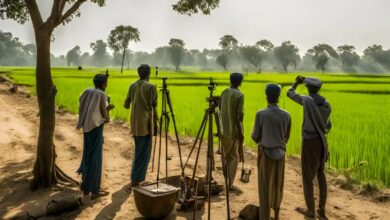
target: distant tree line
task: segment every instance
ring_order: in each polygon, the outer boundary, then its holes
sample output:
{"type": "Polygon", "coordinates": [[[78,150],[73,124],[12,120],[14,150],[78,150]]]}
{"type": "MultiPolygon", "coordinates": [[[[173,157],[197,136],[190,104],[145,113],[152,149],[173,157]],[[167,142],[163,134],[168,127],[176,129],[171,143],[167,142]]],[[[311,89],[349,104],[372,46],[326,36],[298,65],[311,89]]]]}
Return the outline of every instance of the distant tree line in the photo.
{"type": "MultiPolygon", "coordinates": [[[[103,67],[110,66],[130,68],[137,66],[142,63],[146,63],[168,69],[179,70],[188,68],[204,70],[244,71],[260,73],[266,71],[288,72],[295,71],[348,72],[353,73],[364,72],[381,73],[390,71],[390,50],[386,50],[380,45],[373,45],[366,48],[361,56],[357,54],[354,45],[342,45],[334,48],[330,45],[323,43],[312,46],[301,58],[298,47],[290,41],[285,41],[276,46],[269,40],[261,39],[252,45],[243,45],[232,35],[222,36],[219,41],[219,48],[198,50],[186,48],[184,40],[172,38],[166,45],[157,48],[152,52],[132,51],[128,49],[130,41],[136,42],[140,41],[139,31],[134,27],[121,25],[112,30],[106,42],[101,39],[89,43],[93,53],[83,52],[78,45],[70,49],[65,55],[57,56],[51,55],[51,62],[53,66],[92,66],[103,67]],[[113,52],[109,53],[109,47],[113,52]]],[[[0,66],[35,66],[36,48],[34,44],[25,44],[15,37],[11,33],[0,31],[0,66]]]]}

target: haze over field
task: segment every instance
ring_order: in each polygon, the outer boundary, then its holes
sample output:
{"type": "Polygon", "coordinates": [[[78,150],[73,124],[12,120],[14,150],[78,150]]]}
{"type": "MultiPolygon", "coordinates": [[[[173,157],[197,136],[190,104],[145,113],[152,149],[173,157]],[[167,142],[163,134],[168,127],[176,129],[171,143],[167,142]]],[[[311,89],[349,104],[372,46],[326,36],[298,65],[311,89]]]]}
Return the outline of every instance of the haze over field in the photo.
{"type": "MultiPolygon", "coordinates": [[[[277,0],[271,1],[243,0],[239,1],[233,0],[227,0],[221,1],[219,8],[212,12],[210,16],[194,15],[190,17],[177,14],[172,9],[173,0],[164,1],[146,0],[109,0],[106,7],[100,8],[93,4],[87,3],[81,7],[81,17],[65,26],[58,27],[54,34],[56,39],[52,46],[52,52],[56,55],[64,54],[76,45],[80,46],[82,51],[92,52],[89,43],[99,39],[106,39],[110,31],[117,25],[131,25],[138,28],[140,32],[141,42],[129,45],[132,51],[152,51],[159,46],[166,45],[170,38],[180,38],[186,42],[186,47],[192,49],[217,48],[219,38],[225,34],[233,34],[242,44],[254,44],[257,40],[265,38],[271,40],[276,46],[285,40],[291,40],[300,50],[301,56],[314,45],[320,43],[326,43],[336,47],[343,44],[350,44],[355,46],[359,55],[368,46],[374,44],[381,44],[386,48],[390,48],[390,29],[388,28],[390,1],[382,0],[330,0],[326,1],[312,0],[277,0]]],[[[6,32],[11,32],[25,42],[30,43],[34,42],[34,38],[31,24],[21,26],[12,20],[0,20],[0,29],[6,32]]],[[[47,4],[47,0],[37,0],[45,15],[48,14],[51,4],[47,4]]]]}

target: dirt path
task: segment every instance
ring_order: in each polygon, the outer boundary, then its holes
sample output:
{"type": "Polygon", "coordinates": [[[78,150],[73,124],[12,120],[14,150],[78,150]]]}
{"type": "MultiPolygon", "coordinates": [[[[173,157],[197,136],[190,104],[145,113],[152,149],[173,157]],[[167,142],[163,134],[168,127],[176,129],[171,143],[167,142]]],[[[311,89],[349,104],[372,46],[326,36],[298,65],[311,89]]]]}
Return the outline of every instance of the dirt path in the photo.
{"type": "MultiPolygon", "coordinates": [[[[77,189],[63,189],[59,188],[39,190],[34,192],[29,191],[29,183],[32,177],[31,170],[34,162],[38,120],[36,102],[35,98],[28,98],[25,93],[12,94],[8,92],[9,84],[0,82],[0,219],[5,219],[27,211],[34,216],[43,212],[47,203],[50,199],[71,195],[81,195],[77,189]]],[[[125,189],[128,185],[134,144],[126,124],[119,122],[112,122],[105,127],[103,187],[112,194],[94,202],[86,201],[82,211],[73,215],[70,219],[142,219],[136,209],[132,194],[127,193],[125,189]]],[[[327,212],[330,219],[388,219],[390,212],[389,203],[374,202],[374,198],[338,188],[336,183],[338,179],[328,175],[329,188],[327,212]]],[[[80,162],[82,151],[82,132],[75,129],[77,117],[69,113],[58,111],[57,118],[55,140],[58,157],[57,163],[66,173],[78,180],[80,179],[75,172],[80,162]]],[[[284,195],[281,213],[281,219],[305,219],[294,211],[295,207],[304,205],[302,190],[299,158],[287,158],[284,195]]],[[[250,183],[246,184],[236,181],[239,188],[243,191],[241,195],[234,194],[231,196],[232,216],[237,217],[240,210],[248,203],[258,204],[257,189],[257,173],[256,169],[250,183]]],[[[224,194],[219,197],[213,198],[212,209],[212,219],[222,219],[226,218],[224,194]]],[[[169,173],[178,175],[179,169],[179,162],[176,148],[171,148],[172,159],[169,173]]],[[[191,219],[190,213],[174,212],[169,219],[191,219]]],[[[186,156],[191,145],[191,139],[182,139],[188,142],[182,147],[186,156]]],[[[254,168],[256,164],[256,158],[248,154],[250,166],[254,168]]],[[[148,171],[148,180],[154,180],[156,174],[148,171]]],[[[222,181],[221,172],[217,171],[217,180],[222,181]]],[[[206,211],[202,211],[202,218],[207,218],[206,211]]],[[[203,162],[199,172],[204,172],[203,162]]]]}

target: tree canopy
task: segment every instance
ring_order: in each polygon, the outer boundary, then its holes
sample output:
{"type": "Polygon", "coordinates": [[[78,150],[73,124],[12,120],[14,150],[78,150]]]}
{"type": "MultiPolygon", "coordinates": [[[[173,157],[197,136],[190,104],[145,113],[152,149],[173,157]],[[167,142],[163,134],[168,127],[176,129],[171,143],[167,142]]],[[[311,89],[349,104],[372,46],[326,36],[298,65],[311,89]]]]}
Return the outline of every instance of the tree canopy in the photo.
{"type": "Polygon", "coordinates": [[[78,66],[82,65],[81,64],[80,55],[81,55],[81,51],[79,46],[77,45],[69,51],[68,51],[66,55],[67,65],[70,66],[72,64],[78,66]]]}
{"type": "Polygon", "coordinates": [[[210,14],[210,12],[219,6],[220,0],[180,0],[175,4],[173,6],[173,10],[174,10],[182,14],[186,14],[189,15],[201,12],[204,14],[210,14]]]}
{"type": "Polygon", "coordinates": [[[234,37],[231,35],[224,35],[224,36],[220,38],[219,45],[222,49],[227,50],[231,50],[237,47],[238,45],[238,40],[234,37]]]}
{"type": "Polygon", "coordinates": [[[291,41],[286,41],[282,42],[281,46],[275,47],[274,51],[274,55],[276,59],[280,64],[285,72],[289,71],[288,70],[288,66],[291,64],[292,64],[296,65],[297,59],[298,57],[299,59],[299,53],[298,55],[299,50],[296,46],[291,43],[291,41]]]}
{"type": "Polygon", "coordinates": [[[337,50],[342,61],[342,66],[345,67],[351,67],[357,64],[359,64],[358,63],[360,59],[359,55],[355,52],[355,47],[352,45],[346,45],[347,44],[337,47],[337,50]]]}
{"type": "Polygon", "coordinates": [[[111,49],[116,53],[122,52],[122,56],[121,73],[123,72],[123,66],[126,53],[126,51],[128,48],[130,41],[136,42],[140,41],[139,33],[138,29],[131,26],[125,26],[121,25],[119,26],[118,26],[110,32],[110,34],[108,38],[108,44],[111,49]]]}
{"type": "Polygon", "coordinates": [[[120,25],[111,31],[107,41],[110,48],[116,52],[124,51],[124,50],[128,49],[128,48],[130,41],[136,42],[140,41],[139,33],[138,29],[131,26],[126,26],[120,25]]]}
{"type": "Polygon", "coordinates": [[[105,66],[107,63],[108,52],[107,51],[107,43],[106,43],[102,40],[97,40],[97,41],[90,43],[90,46],[93,51],[94,51],[93,55],[92,55],[95,61],[95,65],[98,66],[105,66]]]}
{"type": "Polygon", "coordinates": [[[264,51],[263,51],[259,48],[256,46],[242,46],[244,47],[240,47],[240,54],[244,61],[245,61],[253,66],[256,70],[257,71],[261,72],[262,71],[261,67],[261,63],[263,62],[264,55],[264,51]]]}
{"type": "Polygon", "coordinates": [[[176,71],[178,71],[180,69],[180,65],[183,59],[185,52],[185,44],[183,40],[174,38],[169,40],[169,52],[172,64],[175,66],[176,71]]]}
{"type": "Polygon", "coordinates": [[[310,55],[312,55],[313,59],[316,63],[316,69],[318,69],[322,71],[323,73],[326,69],[326,66],[328,62],[331,57],[336,58],[338,57],[338,55],[336,51],[330,45],[326,44],[317,44],[319,45],[315,45],[312,49],[307,50],[310,55]]]}

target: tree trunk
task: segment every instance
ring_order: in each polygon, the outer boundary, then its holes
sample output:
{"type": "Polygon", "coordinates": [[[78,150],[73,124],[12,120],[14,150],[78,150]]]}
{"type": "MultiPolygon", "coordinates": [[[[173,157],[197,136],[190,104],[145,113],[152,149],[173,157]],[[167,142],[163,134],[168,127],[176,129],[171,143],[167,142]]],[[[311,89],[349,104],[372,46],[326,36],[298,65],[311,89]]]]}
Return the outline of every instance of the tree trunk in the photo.
{"type": "Polygon", "coordinates": [[[125,57],[126,51],[124,48],[123,53],[122,59],[121,70],[121,75],[123,72],[124,61],[125,57]]]}
{"type": "Polygon", "coordinates": [[[51,31],[49,31],[44,28],[41,28],[35,31],[37,50],[36,79],[36,92],[38,101],[40,121],[39,128],[39,134],[37,146],[37,155],[33,172],[34,177],[30,188],[33,190],[43,187],[49,187],[57,183],[55,160],[56,156],[53,140],[55,125],[55,98],[57,90],[52,80],[50,65],[50,43],[51,31]]]}
{"type": "Polygon", "coordinates": [[[288,69],[288,63],[287,65],[283,65],[283,69],[286,74],[288,71],[287,67],[288,69]]]}
{"type": "Polygon", "coordinates": [[[128,52],[126,55],[127,67],[128,71],[130,68],[130,60],[128,52]]]}

